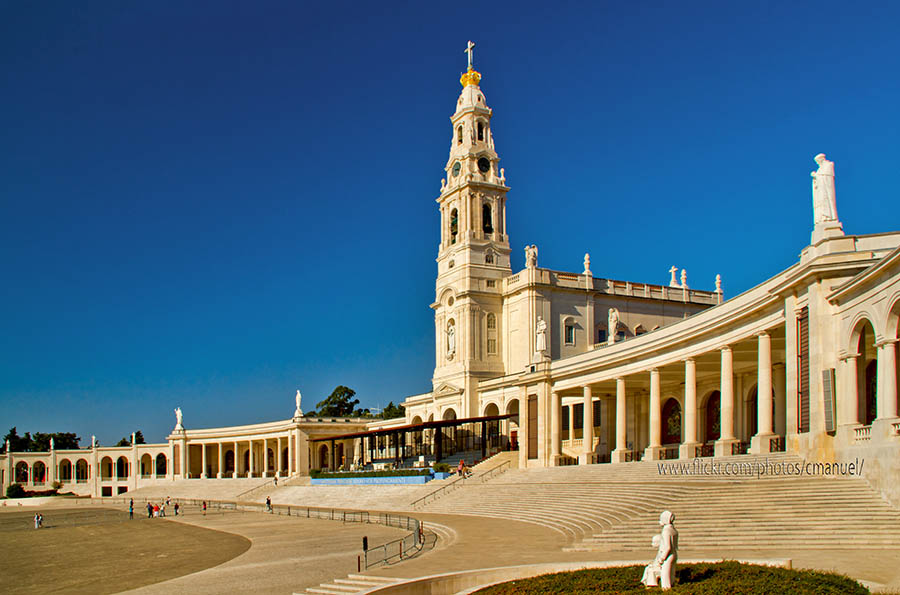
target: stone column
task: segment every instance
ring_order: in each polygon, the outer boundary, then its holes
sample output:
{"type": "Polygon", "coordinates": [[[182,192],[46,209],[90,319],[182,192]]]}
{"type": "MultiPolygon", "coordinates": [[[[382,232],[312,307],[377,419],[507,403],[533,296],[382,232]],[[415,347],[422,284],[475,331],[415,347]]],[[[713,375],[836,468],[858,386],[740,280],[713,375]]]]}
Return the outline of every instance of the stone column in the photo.
{"type": "Polygon", "coordinates": [[[204,442],[200,444],[201,452],[201,479],[207,479],[207,446],[204,442]]]}
{"type": "Polygon", "coordinates": [[[248,440],[248,448],[249,452],[248,457],[248,477],[252,477],[255,470],[254,457],[253,440],[248,440]]]}
{"type": "Polygon", "coordinates": [[[733,354],[731,348],[727,346],[721,349],[720,394],[720,439],[715,442],[715,456],[732,456],[732,444],[738,441],[734,435],[734,423],[733,354]]]}
{"type": "Polygon", "coordinates": [[[575,438],[574,433],[575,429],[574,420],[574,413],[575,407],[573,403],[568,406],[569,410],[569,416],[568,420],[569,424],[569,434],[570,448],[572,444],[572,440],[575,438]]]}
{"type": "Polygon", "coordinates": [[[786,428],[786,380],[785,365],[776,363],[773,367],[773,386],[775,402],[775,415],[773,431],[776,435],[785,436],[786,428]]]}
{"type": "Polygon", "coordinates": [[[763,454],[770,451],[770,440],[773,435],[772,394],[771,336],[767,333],[759,333],[758,338],[758,367],[757,390],[757,435],[751,438],[751,454],[763,454]]]}
{"type": "Polygon", "coordinates": [[[288,455],[288,477],[293,476],[296,472],[296,464],[294,458],[294,430],[289,430],[287,439],[288,455]]]}
{"type": "Polygon", "coordinates": [[[625,378],[621,377],[616,379],[616,445],[611,457],[611,462],[616,463],[621,463],[626,461],[627,446],[627,414],[626,403],[625,378]]]}
{"type": "Polygon", "coordinates": [[[858,354],[853,354],[846,357],[843,368],[844,374],[844,393],[846,396],[844,400],[842,409],[844,413],[844,418],[841,423],[854,424],[862,424],[859,413],[858,384],[858,354]]]}
{"type": "Polygon", "coordinates": [[[558,392],[554,391],[551,394],[551,450],[550,465],[557,465],[560,456],[561,448],[560,436],[561,434],[561,414],[560,397],[558,392]]]}
{"type": "Polygon", "coordinates": [[[224,466],[223,443],[219,441],[218,446],[218,466],[217,464],[218,470],[216,476],[217,479],[222,479],[224,471],[224,466]]]}
{"type": "Polygon", "coordinates": [[[649,437],[649,446],[645,449],[644,460],[657,460],[660,458],[662,449],[661,442],[661,401],[660,374],[658,369],[655,368],[650,371],[650,388],[649,437]]]}
{"type": "Polygon", "coordinates": [[[693,458],[696,456],[697,438],[697,406],[696,383],[696,363],[694,359],[689,358],[685,360],[685,381],[684,404],[684,435],[682,443],[679,448],[679,458],[693,458]]]}
{"type": "Polygon", "coordinates": [[[233,459],[234,461],[233,478],[237,478],[239,474],[240,463],[239,454],[239,445],[238,441],[234,441],[233,448],[233,459]]]}
{"type": "Polygon", "coordinates": [[[523,469],[528,467],[528,410],[527,387],[522,387],[519,399],[519,434],[518,438],[519,446],[519,468],[523,469]]]}
{"type": "Polygon", "coordinates": [[[182,478],[189,478],[189,462],[188,443],[185,437],[182,440],[180,456],[181,462],[181,474],[182,478]]]}
{"type": "Polygon", "coordinates": [[[581,464],[591,464],[593,451],[593,437],[592,390],[590,385],[585,385],[583,389],[583,454],[580,461],[581,464]]]}
{"type": "Polygon", "coordinates": [[[267,438],[263,440],[262,448],[263,466],[263,477],[267,477],[269,472],[268,457],[268,444],[269,440],[267,438]]]}
{"type": "Polygon", "coordinates": [[[281,438],[277,436],[276,441],[276,452],[277,468],[275,473],[276,477],[282,477],[283,462],[284,464],[281,446],[281,438]]]}
{"type": "Polygon", "coordinates": [[[880,342],[877,346],[877,373],[878,399],[879,409],[877,414],[879,418],[898,418],[896,351],[897,339],[890,339],[880,342]]]}

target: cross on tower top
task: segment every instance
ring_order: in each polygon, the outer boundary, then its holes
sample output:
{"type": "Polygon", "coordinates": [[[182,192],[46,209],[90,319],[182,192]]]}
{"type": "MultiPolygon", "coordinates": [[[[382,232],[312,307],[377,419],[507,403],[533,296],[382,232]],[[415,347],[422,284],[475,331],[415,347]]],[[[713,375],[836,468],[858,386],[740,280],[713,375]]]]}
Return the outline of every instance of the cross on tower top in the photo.
{"type": "Polygon", "coordinates": [[[463,52],[468,54],[468,68],[471,69],[473,68],[473,51],[476,44],[469,40],[466,48],[463,52]]]}

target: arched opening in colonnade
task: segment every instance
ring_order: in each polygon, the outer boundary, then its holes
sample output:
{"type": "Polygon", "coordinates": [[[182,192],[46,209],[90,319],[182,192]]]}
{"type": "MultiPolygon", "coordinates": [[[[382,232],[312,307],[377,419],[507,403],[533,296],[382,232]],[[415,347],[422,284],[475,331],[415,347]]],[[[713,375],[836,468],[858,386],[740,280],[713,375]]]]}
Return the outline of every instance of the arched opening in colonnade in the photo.
{"type": "Polygon", "coordinates": [[[108,456],[104,456],[100,462],[100,476],[101,480],[108,480],[112,479],[114,472],[114,464],[112,459],[108,456]]]}
{"type": "Polygon", "coordinates": [[[510,450],[518,450],[519,422],[520,418],[519,405],[519,399],[511,399],[507,404],[505,413],[513,415],[517,417],[512,417],[507,420],[508,437],[510,450]]]}
{"type": "Polygon", "coordinates": [[[125,456],[120,456],[116,462],[116,475],[117,479],[122,480],[127,479],[129,475],[129,469],[130,465],[128,460],[125,456]]]}
{"type": "Polygon", "coordinates": [[[232,476],[236,470],[235,467],[235,453],[233,448],[224,451],[224,472],[232,476]]]}
{"type": "Polygon", "coordinates": [[[877,350],[875,346],[876,337],[873,325],[868,319],[864,318],[857,322],[851,335],[849,354],[855,356],[856,370],[856,404],[857,422],[869,426],[877,417],[878,405],[877,358],[877,350]]]}
{"type": "Polygon", "coordinates": [[[162,477],[166,476],[167,472],[167,459],[165,454],[161,453],[156,456],[156,477],[162,477]]]}
{"type": "Polygon", "coordinates": [[[142,478],[148,478],[152,477],[153,473],[153,458],[149,453],[145,453],[145,454],[141,456],[140,463],[140,474],[142,478]]]}
{"type": "Polygon", "coordinates": [[[706,395],[703,400],[702,413],[703,427],[702,425],[703,435],[701,439],[705,443],[713,442],[719,439],[721,435],[721,421],[720,412],[721,396],[720,391],[714,390],[706,395]]]}
{"type": "Polygon", "coordinates": [[[680,444],[682,440],[682,409],[680,404],[676,398],[669,398],[664,404],[662,408],[661,419],[661,441],[663,445],[673,445],[680,444]]]}
{"type": "Polygon", "coordinates": [[[73,480],[73,466],[70,460],[66,459],[61,459],[58,463],[58,470],[57,474],[58,480],[62,483],[71,483],[73,480]]]}
{"type": "Polygon", "coordinates": [[[289,448],[285,446],[282,450],[282,465],[280,471],[284,474],[289,471],[289,448]]]}
{"type": "Polygon", "coordinates": [[[267,466],[266,468],[270,474],[274,474],[277,469],[275,452],[272,448],[268,447],[266,449],[266,456],[267,466]]]}
{"type": "Polygon", "coordinates": [[[22,484],[28,483],[29,479],[29,468],[28,464],[24,461],[19,461],[15,467],[15,482],[22,484]]]}
{"type": "Polygon", "coordinates": [[[76,483],[83,483],[88,481],[89,475],[89,467],[87,461],[84,459],[79,459],[75,465],[75,477],[76,483]]]}
{"type": "MultiPolygon", "coordinates": [[[[748,392],[744,404],[745,435],[748,439],[758,433],[759,398],[758,393],[758,385],[754,384],[748,392]]],[[[771,398],[771,406],[773,425],[776,417],[775,391],[773,387],[771,398]]]]}
{"type": "Polygon", "coordinates": [[[45,483],[46,479],[46,465],[41,461],[36,461],[32,467],[32,480],[34,484],[41,484],[45,483]]]}

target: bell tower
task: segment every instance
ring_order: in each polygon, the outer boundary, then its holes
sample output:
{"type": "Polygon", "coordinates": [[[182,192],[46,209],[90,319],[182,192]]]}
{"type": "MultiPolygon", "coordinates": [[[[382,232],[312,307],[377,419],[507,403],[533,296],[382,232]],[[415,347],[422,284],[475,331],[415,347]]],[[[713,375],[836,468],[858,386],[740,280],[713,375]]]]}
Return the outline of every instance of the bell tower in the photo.
{"type": "Polygon", "coordinates": [[[502,352],[502,279],[511,274],[510,251],[505,214],[507,186],[495,147],[491,126],[492,113],[479,86],[481,75],[473,67],[473,51],[475,44],[470,41],[465,51],[468,55],[468,69],[460,78],[462,87],[451,122],[451,147],[438,199],[441,227],[435,300],[436,364],[433,379],[434,397],[439,404],[457,403],[453,407],[457,417],[479,417],[477,389],[478,380],[504,375],[502,352]]]}

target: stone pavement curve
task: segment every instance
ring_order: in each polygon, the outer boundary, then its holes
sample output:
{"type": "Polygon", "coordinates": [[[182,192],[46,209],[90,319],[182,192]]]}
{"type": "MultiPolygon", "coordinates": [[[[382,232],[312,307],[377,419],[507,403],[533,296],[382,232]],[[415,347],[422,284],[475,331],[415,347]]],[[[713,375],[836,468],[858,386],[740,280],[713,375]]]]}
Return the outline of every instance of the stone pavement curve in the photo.
{"type": "MultiPolygon", "coordinates": [[[[532,523],[460,515],[412,513],[440,536],[437,547],[411,559],[357,573],[356,556],[360,552],[362,535],[368,535],[370,544],[379,544],[401,537],[406,531],[377,525],[342,524],[334,521],[302,519],[248,512],[206,516],[192,515],[179,521],[243,535],[253,543],[247,552],[219,566],[175,579],[129,591],[134,594],[225,593],[248,591],[265,593],[348,593],[367,590],[372,580],[408,579],[464,570],[533,564],[633,560],[642,556],[635,552],[591,552],[563,551],[566,541],[559,533],[532,523]],[[354,578],[356,574],[366,575],[367,581],[354,578]]],[[[682,544],[681,558],[716,559],[720,558],[767,559],[791,559],[794,568],[812,568],[840,572],[862,581],[876,592],[900,590],[900,548],[884,550],[874,557],[871,552],[847,550],[752,550],[711,552],[692,550],[688,544],[682,544]]],[[[647,558],[653,556],[648,547],[647,558]]]]}

